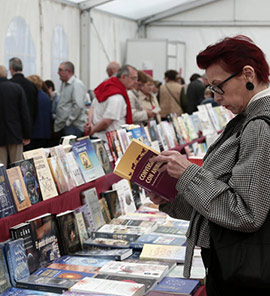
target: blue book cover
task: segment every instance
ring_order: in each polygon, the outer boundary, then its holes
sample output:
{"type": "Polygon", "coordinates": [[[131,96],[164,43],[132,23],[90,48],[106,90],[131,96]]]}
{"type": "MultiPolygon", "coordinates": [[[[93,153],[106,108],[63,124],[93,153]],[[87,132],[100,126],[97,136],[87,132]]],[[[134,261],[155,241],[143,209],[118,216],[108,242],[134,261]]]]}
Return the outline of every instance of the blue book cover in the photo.
{"type": "Polygon", "coordinates": [[[4,164],[0,164],[0,218],[3,218],[13,214],[17,212],[15,207],[9,182],[4,164]]]}
{"type": "Polygon", "coordinates": [[[180,278],[164,277],[153,289],[153,291],[157,291],[164,292],[170,294],[181,294],[179,293],[190,295],[188,294],[193,295],[199,287],[200,285],[200,281],[180,278]]]}
{"type": "Polygon", "coordinates": [[[10,281],[7,267],[6,262],[4,251],[1,244],[0,251],[0,293],[3,293],[6,289],[10,288],[10,281]]]}
{"type": "Polygon", "coordinates": [[[23,296],[27,295],[36,296],[40,295],[53,296],[59,296],[59,294],[57,293],[50,293],[42,291],[33,290],[25,289],[16,288],[12,287],[5,291],[1,296],[23,296]]]}
{"type": "Polygon", "coordinates": [[[29,269],[27,263],[27,257],[25,251],[23,238],[20,238],[16,240],[12,240],[6,243],[5,247],[7,263],[10,277],[10,279],[12,286],[16,286],[16,282],[20,279],[21,279],[30,275],[29,269]]]}
{"type": "Polygon", "coordinates": [[[72,145],[72,150],[75,156],[75,158],[80,168],[86,182],[88,182],[96,179],[104,175],[105,175],[104,171],[101,164],[98,159],[98,158],[89,138],[90,137],[84,137],[79,139],[74,143],[72,145]]]}
{"type": "Polygon", "coordinates": [[[180,236],[180,235],[176,237],[166,235],[162,235],[156,234],[150,233],[152,234],[144,234],[139,237],[135,242],[131,242],[130,246],[133,248],[138,249],[142,249],[145,243],[146,244],[150,244],[167,245],[176,245],[180,246],[184,245],[186,241],[186,237],[184,236],[180,236]]]}
{"type": "Polygon", "coordinates": [[[63,256],[54,261],[54,263],[58,263],[72,265],[93,266],[96,267],[101,267],[108,262],[112,260],[109,259],[99,258],[83,257],[73,256],[66,255],[68,256],[63,256]]]}
{"type": "Polygon", "coordinates": [[[151,146],[151,144],[148,139],[144,129],[144,127],[137,127],[135,128],[134,128],[130,130],[132,134],[133,138],[140,140],[140,141],[149,146],[151,146]]]}

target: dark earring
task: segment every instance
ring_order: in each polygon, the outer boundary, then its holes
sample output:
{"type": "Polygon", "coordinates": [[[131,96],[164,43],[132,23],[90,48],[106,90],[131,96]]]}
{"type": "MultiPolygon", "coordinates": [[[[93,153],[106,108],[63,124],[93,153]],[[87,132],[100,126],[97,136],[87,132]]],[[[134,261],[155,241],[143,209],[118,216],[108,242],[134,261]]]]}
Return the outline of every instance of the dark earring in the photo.
{"type": "Polygon", "coordinates": [[[247,82],[246,84],[246,88],[251,91],[252,90],[254,89],[254,84],[251,82],[247,82]]]}

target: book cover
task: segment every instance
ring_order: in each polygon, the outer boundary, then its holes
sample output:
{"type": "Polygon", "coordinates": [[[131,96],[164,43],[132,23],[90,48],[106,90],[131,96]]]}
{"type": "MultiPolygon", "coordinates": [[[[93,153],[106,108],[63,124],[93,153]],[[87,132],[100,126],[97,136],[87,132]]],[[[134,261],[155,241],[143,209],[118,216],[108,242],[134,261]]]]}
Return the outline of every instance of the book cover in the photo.
{"type": "Polygon", "coordinates": [[[64,255],[71,254],[77,251],[81,250],[81,246],[78,228],[76,221],[75,214],[74,210],[68,210],[68,211],[60,213],[56,215],[56,219],[59,231],[59,242],[61,255],[64,255]]]}
{"type": "Polygon", "coordinates": [[[159,132],[157,124],[155,120],[152,120],[147,123],[147,124],[149,132],[150,137],[152,142],[157,140],[159,145],[159,151],[167,150],[165,149],[167,148],[163,145],[163,141],[159,132]]]}
{"type": "Polygon", "coordinates": [[[179,145],[185,144],[185,141],[182,135],[182,134],[177,117],[177,114],[175,113],[172,113],[170,114],[167,115],[168,122],[169,120],[172,124],[172,128],[173,127],[175,133],[176,139],[179,145]]]}
{"type": "Polygon", "coordinates": [[[14,167],[6,170],[11,188],[11,193],[12,191],[13,198],[17,211],[21,211],[31,206],[31,203],[29,197],[23,178],[22,173],[19,167],[14,167]]]}
{"type": "Polygon", "coordinates": [[[92,139],[91,142],[95,150],[97,156],[100,162],[101,163],[105,173],[107,174],[113,172],[110,160],[104,145],[103,141],[100,139],[92,139]]]}
{"type": "Polygon", "coordinates": [[[205,105],[199,105],[197,106],[198,112],[197,114],[200,120],[202,128],[202,132],[204,136],[213,134],[216,131],[213,125],[212,124],[211,120],[207,111],[207,109],[205,105]]]}
{"type": "MultiPolygon", "coordinates": [[[[61,295],[77,296],[99,296],[103,294],[91,293],[89,293],[85,292],[87,293],[79,292],[70,291],[66,291],[61,295]]],[[[115,295],[107,294],[105,295],[109,296],[113,296],[115,295]]]]}
{"type": "Polygon", "coordinates": [[[52,293],[41,291],[25,289],[23,289],[11,287],[2,294],[0,295],[3,296],[24,296],[28,295],[33,296],[37,296],[41,295],[48,296],[59,296],[59,294],[57,293],[52,293]]]}
{"type": "Polygon", "coordinates": [[[83,245],[84,241],[88,239],[89,237],[87,229],[83,212],[78,212],[74,211],[74,213],[78,229],[81,245],[83,245]]]}
{"type": "Polygon", "coordinates": [[[168,270],[168,266],[164,265],[148,264],[139,263],[123,261],[111,261],[106,264],[100,269],[99,274],[106,274],[124,276],[128,276],[138,278],[147,278],[154,279],[159,281],[167,274],[168,270]]]}
{"type": "Polygon", "coordinates": [[[177,117],[177,118],[179,126],[179,127],[181,131],[182,136],[186,144],[187,143],[191,141],[191,139],[189,137],[186,126],[184,122],[184,119],[180,116],[177,117]]]}
{"type": "Polygon", "coordinates": [[[8,241],[5,245],[5,250],[7,263],[10,279],[12,286],[16,286],[16,282],[20,279],[21,279],[30,275],[30,274],[27,263],[27,259],[24,247],[24,241],[22,238],[18,238],[20,239],[8,241]]]}
{"type": "Polygon", "coordinates": [[[101,198],[105,198],[105,199],[107,202],[108,207],[110,214],[111,219],[119,217],[122,213],[120,202],[117,192],[117,190],[107,190],[109,191],[101,192],[100,194],[101,198]]]}
{"type": "Polygon", "coordinates": [[[132,249],[94,249],[92,250],[85,250],[77,252],[73,255],[77,256],[98,258],[108,259],[112,260],[121,261],[127,259],[128,257],[132,255],[132,249]]]}
{"type": "Polygon", "coordinates": [[[108,143],[108,146],[113,160],[113,164],[117,161],[118,157],[116,150],[115,144],[114,142],[112,133],[108,132],[105,133],[108,143]]]}
{"type": "Polygon", "coordinates": [[[5,249],[0,248],[0,293],[2,293],[10,287],[11,287],[10,282],[9,274],[8,271],[5,258],[4,259],[5,254],[3,254],[4,250],[5,249]]]}
{"type": "Polygon", "coordinates": [[[159,167],[160,169],[163,163],[157,162],[150,162],[149,159],[154,156],[158,155],[159,153],[141,142],[135,139],[134,138],[127,150],[115,168],[114,171],[115,174],[121,177],[137,184],[150,191],[151,191],[169,201],[172,201],[175,197],[177,193],[176,186],[178,180],[168,175],[167,171],[159,172],[159,167]]]}
{"type": "Polygon", "coordinates": [[[105,224],[109,224],[111,220],[111,217],[110,212],[108,206],[108,204],[105,198],[103,197],[99,199],[99,201],[101,209],[102,214],[105,224]]]}
{"type": "Polygon", "coordinates": [[[166,245],[148,244],[144,244],[140,257],[141,260],[162,260],[175,262],[180,263],[184,263],[186,247],[182,246],[174,245],[166,245]]]}
{"type": "Polygon", "coordinates": [[[86,204],[88,206],[89,214],[92,223],[92,231],[96,231],[99,228],[105,223],[103,217],[101,210],[100,204],[98,198],[97,192],[95,187],[94,187],[92,188],[91,188],[81,192],[81,196],[82,204],[86,204]]]}
{"type": "Polygon", "coordinates": [[[3,218],[12,215],[12,214],[16,213],[16,208],[14,203],[10,185],[4,164],[0,163],[0,218],[3,218]]]}
{"type": "Polygon", "coordinates": [[[84,242],[83,248],[86,250],[96,248],[114,248],[118,249],[125,248],[130,248],[130,244],[129,241],[122,239],[114,238],[99,237],[95,238],[90,238],[84,242]]]}
{"type": "Polygon", "coordinates": [[[32,233],[30,223],[26,222],[13,226],[15,227],[10,227],[10,234],[12,239],[14,239],[23,238],[24,242],[24,246],[27,259],[27,262],[30,273],[33,273],[39,266],[39,256],[32,233]]]}
{"type": "Polygon", "coordinates": [[[175,237],[171,236],[167,236],[156,234],[150,233],[148,234],[144,234],[139,237],[136,241],[131,243],[131,247],[137,249],[142,249],[145,244],[150,244],[165,245],[169,245],[182,246],[186,241],[186,237],[184,236],[177,236],[175,237]]]}
{"type": "Polygon", "coordinates": [[[151,145],[145,132],[144,127],[138,126],[140,127],[135,127],[131,129],[128,130],[132,133],[133,138],[138,140],[149,146],[151,145]]]}
{"type": "Polygon", "coordinates": [[[93,147],[89,138],[90,137],[82,137],[84,138],[79,138],[76,142],[72,144],[72,150],[86,182],[89,182],[98,178],[104,175],[104,171],[100,163],[93,147]]]}
{"type": "Polygon", "coordinates": [[[10,164],[11,167],[17,166],[20,167],[24,181],[30,200],[31,204],[34,204],[42,200],[42,198],[36,170],[35,167],[33,158],[32,158],[25,160],[21,160],[10,164]]]}
{"type": "Polygon", "coordinates": [[[117,193],[120,203],[121,210],[122,214],[125,214],[131,212],[135,212],[136,210],[136,206],[133,197],[129,181],[128,181],[124,179],[117,182],[112,185],[112,189],[117,191],[117,193]]]}
{"type": "Polygon", "coordinates": [[[72,278],[61,278],[49,276],[47,277],[34,274],[31,274],[31,275],[22,279],[18,280],[16,286],[17,288],[30,289],[47,292],[60,294],[67,290],[77,282],[76,280],[71,277],[72,278]]]}
{"type": "Polygon", "coordinates": [[[184,123],[186,127],[187,132],[190,140],[194,140],[194,139],[198,138],[198,134],[196,132],[194,128],[194,126],[189,114],[187,113],[182,114],[181,116],[183,119],[184,123]]]}
{"type": "Polygon", "coordinates": [[[81,292],[104,294],[116,295],[121,296],[143,296],[145,291],[144,286],[143,284],[133,283],[120,281],[103,279],[97,278],[85,278],[85,279],[77,283],[72,287],[71,286],[70,291],[81,292]]]}
{"type": "Polygon", "coordinates": [[[47,159],[49,167],[58,191],[60,195],[61,194],[62,194],[67,191],[68,191],[68,187],[67,182],[65,178],[64,174],[60,165],[60,162],[57,156],[52,156],[47,159]]]}
{"type": "Polygon", "coordinates": [[[64,177],[66,181],[68,191],[69,191],[73,188],[76,187],[76,183],[68,163],[65,151],[62,145],[58,145],[58,146],[51,147],[50,150],[51,156],[56,156],[59,161],[59,166],[61,167],[64,177]]]}
{"type": "Polygon", "coordinates": [[[117,159],[122,157],[123,153],[119,139],[118,134],[116,130],[114,130],[106,132],[107,139],[109,137],[111,140],[112,147],[114,151],[117,158],[117,159]]]}
{"type": "Polygon", "coordinates": [[[51,262],[56,259],[60,257],[59,245],[58,238],[58,232],[55,217],[56,216],[48,213],[41,216],[36,217],[28,221],[31,227],[31,231],[39,257],[39,263],[40,267],[47,266],[51,262]]]}
{"type": "Polygon", "coordinates": [[[87,205],[85,204],[79,207],[74,210],[75,214],[79,213],[83,213],[81,214],[83,215],[86,228],[87,232],[87,236],[90,237],[92,230],[92,222],[90,216],[89,210],[87,205]]]}
{"type": "Polygon", "coordinates": [[[125,152],[130,143],[128,135],[126,130],[124,129],[121,129],[117,130],[117,132],[120,143],[122,151],[125,152]]]}
{"type": "Polygon", "coordinates": [[[156,291],[164,293],[163,295],[167,294],[174,295],[192,295],[196,292],[200,285],[200,281],[196,280],[185,279],[181,278],[166,277],[152,289],[154,290],[152,291],[156,291]]]}
{"type": "Polygon", "coordinates": [[[172,226],[160,225],[155,229],[154,233],[164,234],[171,235],[185,235],[187,230],[187,228],[186,227],[172,226]]]}
{"type": "Polygon", "coordinates": [[[98,274],[94,277],[96,278],[112,280],[123,282],[128,282],[132,283],[143,284],[145,287],[145,294],[157,284],[157,281],[155,279],[141,278],[136,278],[127,276],[123,277],[115,275],[98,274]]]}
{"type": "Polygon", "coordinates": [[[51,268],[78,271],[94,273],[97,273],[102,266],[107,263],[111,261],[111,260],[103,258],[93,258],[89,257],[73,256],[64,256],[56,260],[50,265],[47,267],[51,268]]]}
{"type": "Polygon", "coordinates": [[[113,219],[110,224],[117,225],[121,225],[125,226],[132,231],[134,229],[135,231],[139,230],[141,234],[142,233],[149,233],[153,231],[158,227],[158,223],[155,221],[150,221],[143,219],[142,220],[138,219],[129,219],[121,218],[125,216],[121,216],[117,218],[115,218],[113,219]]]}
{"type": "Polygon", "coordinates": [[[85,181],[82,174],[78,164],[76,160],[73,152],[71,151],[67,153],[66,154],[67,163],[68,163],[70,169],[70,173],[71,173],[73,178],[75,181],[76,186],[79,186],[85,183],[85,181]]]}
{"type": "Polygon", "coordinates": [[[163,121],[159,124],[161,128],[161,133],[163,136],[166,142],[169,149],[172,148],[173,148],[178,144],[176,138],[175,133],[172,126],[171,127],[171,122],[165,121],[163,121]]]}
{"type": "Polygon", "coordinates": [[[36,149],[28,151],[23,152],[24,159],[28,159],[32,158],[34,159],[34,163],[36,170],[40,187],[43,201],[44,200],[54,197],[58,195],[56,187],[46,158],[45,152],[43,148],[38,148],[40,149],[36,149]]]}

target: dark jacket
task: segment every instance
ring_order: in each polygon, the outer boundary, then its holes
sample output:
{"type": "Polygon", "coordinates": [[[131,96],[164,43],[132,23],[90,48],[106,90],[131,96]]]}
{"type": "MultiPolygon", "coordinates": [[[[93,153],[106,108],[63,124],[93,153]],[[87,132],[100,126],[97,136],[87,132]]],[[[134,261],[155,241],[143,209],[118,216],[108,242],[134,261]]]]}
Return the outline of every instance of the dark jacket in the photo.
{"type": "Polygon", "coordinates": [[[204,97],[205,86],[202,82],[201,80],[197,79],[198,80],[194,80],[188,85],[186,95],[186,105],[187,103],[186,109],[185,111],[190,114],[191,114],[196,111],[197,111],[197,105],[201,105],[200,104],[204,97]]]}
{"type": "Polygon", "coordinates": [[[9,81],[5,78],[0,78],[0,143],[0,147],[9,144],[21,144],[23,139],[30,139],[31,135],[31,122],[27,105],[25,94],[21,86],[16,84],[9,81]]]}
{"type": "Polygon", "coordinates": [[[11,81],[16,83],[20,85],[24,90],[26,96],[28,108],[29,108],[30,115],[32,122],[32,127],[37,117],[38,111],[38,90],[34,83],[31,82],[31,81],[24,77],[25,76],[21,73],[17,73],[10,79],[11,81]]]}

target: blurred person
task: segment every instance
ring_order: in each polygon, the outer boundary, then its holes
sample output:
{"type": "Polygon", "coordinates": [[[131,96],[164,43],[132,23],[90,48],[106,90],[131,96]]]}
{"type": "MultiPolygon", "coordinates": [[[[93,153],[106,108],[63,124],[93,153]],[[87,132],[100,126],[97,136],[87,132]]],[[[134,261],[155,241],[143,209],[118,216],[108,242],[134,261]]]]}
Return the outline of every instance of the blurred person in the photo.
{"type": "Polygon", "coordinates": [[[165,84],[160,87],[160,98],[161,118],[165,120],[166,120],[166,116],[171,113],[176,113],[178,117],[180,115],[183,113],[181,98],[182,86],[177,81],[177,75],[178,75],[177,71],[173,70],[168,70],[164,73],[165,79],[165,84]]]}
{"type": "Polygon", "coordinates": [[[0,117],[0,162],[2,163],[7,167],[9,163],[21,160],[23,159],[23,145],[26,145],[30,143],[31,131],[32,125],[28,106],[24,90],[20,85],[9,81],[7,78],[7,69],[1,65],[0,68],[0,96],[1,100],[0,117]]]}
{"type": "Polygon", "coordinates": [[[44,83],[40,76],[36,75],[31,75],[26,78],[35,84],[38,90],[38,112],[31,137],[31,143],[25,147],[25,150],[30,150],[40,148],[47,148],[49,141],[51,137],[51,102],[49,96],[42,88],[44,83]]]}
{"type": "Polygon", "coordinates": [[[55,90],[55,86],[52,80],[45,80],[44,82],[48,89],[49,90],[50,98],[52,105],[51,109],[53,121],[55,119],[56,115],[56,107],[59,99],[59,95],[57,91],[55,90]]]}
{"type": "Polygon", "coordinates": [[[120,66],[118,62],[114,61],[112,62],[111,62],[107,65],[106,70],[108,77],[110,77],[115,76],[118,71],[120,68],[120,66]]]}
{"type": "Polygon", "coordinates": [[[23,71],[23,64],[21,60],[17,57],[14,57],[9,60],[9,68],[12,78],[9,80],[20,85],[23,89],[25,93],[29,110],[31,121],[32,126],[33,126],[37,117],[38,111],[38,91],[36,87],[32,82],[25,78],[22,71],[23,71]]]}
{"type": "Polygon", "coordinates": [[[211,103],[212,107],[219,106],[219,104],[214,100],[214,96],[212,91],[208,88],[206,88],[204,94],[204,98],[201,102],[201,104],[206,104],[211,103]]]}
{"type": "Polygon", "coordinates": [[[129,98],[126,90],[132,89],[138,78],[136,68],[130,65],[123,65],[117,73],[116,77],[112,77],[102,83],[94,90],[96,97],[93,102],[89,111],[88,124],[89,135],[107,141],[105,133],[112,130],[116,130],[120,128],[122,124],[129,124],[133,123],[132,117],[132,113],[129,98]]]}
{"type": "Polygon", "coordinates": [[[227,125],[218,139],[209,147],[204,159],[202,167],[192,163],[178,152],[174,151],[166,151],[151,160],[164,163],[162,170],[166,170],[170,176],[178,180],[176,187],[178,194],[170,204],[159,197],[151,194],[152,201],[160,205],[160,209],[175,218],[190,220],[187,236],[184,276],[189,278],[192,262],[192,258],[195,245],[201,247],[201,252],[204,264],[207,271],[206,280],[206,291],[208,296],[268,295],[270,291],[269,225],[270,201],[269,165],[270,153],[270,130],[269,126],[270,108],[269,66],[261,49],[249,38],[242,35],[227,37],[213,45],[209,46],[197,55],[197,64],[201,69],[205,69],[210,88],[214,93],[214,100],[236,115],[227,125]]]}
{"type": "Polygon", "coordinates": [[[60,91],[59,98],[56,108],[56,114],[54,124],[54,131],[59,134],[59,137],[63,136],[72,135],[79,137],[83,136],[85,124],[86,124],[86,116],[85,103],[86,91],[83,82],[75,76],[75,70],[74,65],[69,60],[60,64],[58,69],[58,73],[59,77],[62,82],[60,91]]]}

